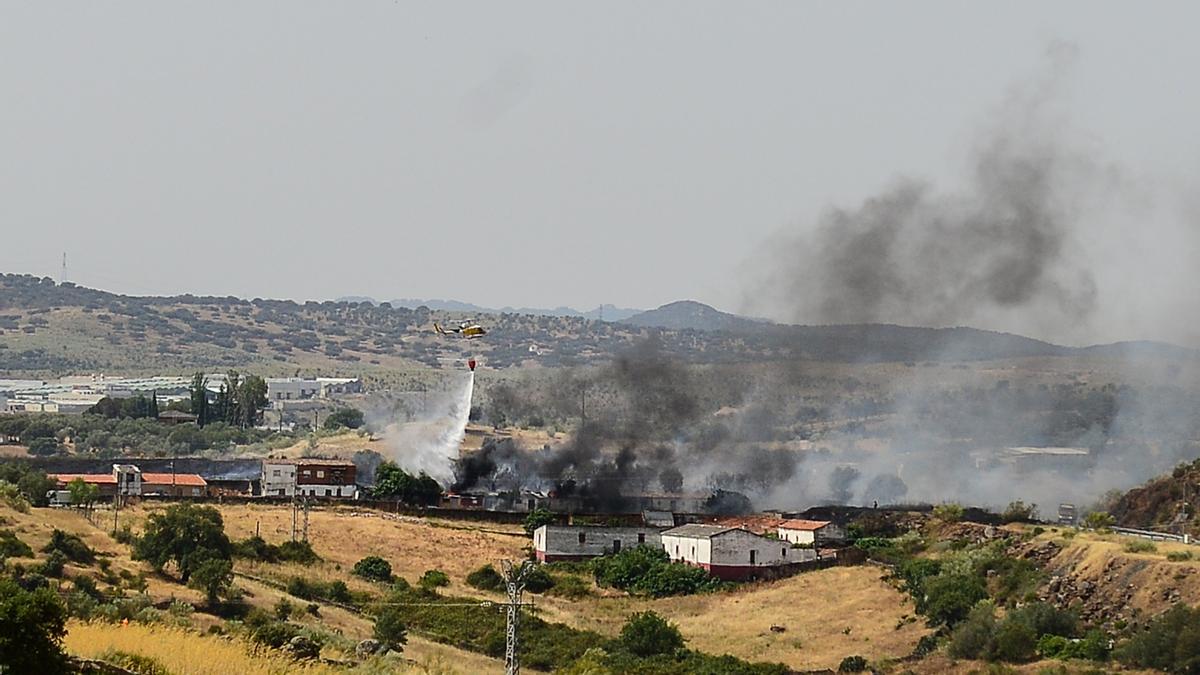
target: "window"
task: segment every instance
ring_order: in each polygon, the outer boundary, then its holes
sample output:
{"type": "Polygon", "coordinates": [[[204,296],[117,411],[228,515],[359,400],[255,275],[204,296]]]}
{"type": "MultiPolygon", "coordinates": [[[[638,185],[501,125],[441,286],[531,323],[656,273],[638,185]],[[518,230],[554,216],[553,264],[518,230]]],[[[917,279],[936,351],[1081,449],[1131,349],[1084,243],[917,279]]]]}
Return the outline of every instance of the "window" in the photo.
{"type": "Polygon", "coordinates": [[[301,475],[306,477],[311,475],[311,474],[310,470],[306,469],[305,469],[301,471],[301,475]]]}
{"type": "Polygon", "coordinates": [[[782,557],[786,557],[787,553],[787,549],[786,548],[782,548],[781,551],[781,555],[782,557]]]}
{"type": "Polygon", "coordinates": [[[324,478],[326,473],[322,470],[316,470],[316,477],[319,478],[324,478]]]}
{"type": "Polygon", "coordinates": [[[583,545],[586,541],[586,534],[582,532],[578,533],[578,543],[583,545]]]}
{"type": "Polygon", "coordinates": [[[639,544],[644,544],[645,542],[645,534],[643,533],[639,533],[637,539],[639,544]]]}
{"type": "Polygon", "coordinates": [[[752,565],[756,563],[756,550],[750,550],[749,555],[750,564],[752,565]]]}
{"type": "Polygon", "coordinates": [[[272,472],[273,477],[280,477],[281,473],[280,470],[276,469],[272,472]]]}
{"type": "Polygon", "coordinates": [[[332,494],[330,489],[325,489],[325,496],[331,496],[331,494],[332,494]]]}

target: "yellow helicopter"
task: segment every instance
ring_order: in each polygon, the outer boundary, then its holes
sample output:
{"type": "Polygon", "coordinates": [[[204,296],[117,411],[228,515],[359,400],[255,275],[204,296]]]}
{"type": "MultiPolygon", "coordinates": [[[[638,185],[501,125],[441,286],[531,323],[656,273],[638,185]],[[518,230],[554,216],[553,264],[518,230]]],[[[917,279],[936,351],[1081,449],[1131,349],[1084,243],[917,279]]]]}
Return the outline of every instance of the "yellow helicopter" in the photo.
{"type": "Polygon", "coordinates": [[[446,329],[437,323],[434,323],[434,329],[440,335],[456,335],[468,339],[473,339],[482,337],[487,334],[487,330],[473,320],[469,319],[462,322],[456,327],[446,329]]]}

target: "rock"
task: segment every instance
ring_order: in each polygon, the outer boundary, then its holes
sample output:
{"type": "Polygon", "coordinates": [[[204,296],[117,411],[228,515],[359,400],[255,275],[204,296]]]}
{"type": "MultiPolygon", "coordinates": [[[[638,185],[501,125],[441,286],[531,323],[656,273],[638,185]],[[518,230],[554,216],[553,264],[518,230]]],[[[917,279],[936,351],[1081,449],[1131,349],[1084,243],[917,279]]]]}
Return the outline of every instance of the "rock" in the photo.
{"type": "Polygon", "coordinates": [[[355,649],[356,656],[364,659],[384,651],[384,646],[380,641],[372,639],[364,639],[358,643],[355,649]]]}
{"type": "Polygon", "coordinates": [[[770,631],[776,633],[782,633],[786,631],[785,627],[781,625],[776,625],[772,624],[769,628],[770,631]]]}
{"type": "Polygon", "coordinates": [[[287,650],[291,653],[293,657],[300,659],[309,659],[318,658],[320,651],[320,646],[307,637],[300,635],[292,638],[287,645],[287,650]]]}

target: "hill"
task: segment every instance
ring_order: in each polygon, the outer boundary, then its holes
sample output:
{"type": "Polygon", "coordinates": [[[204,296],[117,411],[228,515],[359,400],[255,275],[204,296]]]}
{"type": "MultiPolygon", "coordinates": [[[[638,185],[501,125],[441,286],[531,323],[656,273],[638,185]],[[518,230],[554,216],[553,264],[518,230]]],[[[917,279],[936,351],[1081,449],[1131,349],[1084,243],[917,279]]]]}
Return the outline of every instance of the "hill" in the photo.
{"type": "Polygon", "coordinates": [[[201,296],[125,296],[26,275],[0,275],[0,374],[14,377],[102,371],[184,373],[197,369],[252,368],[265,374],[327,373],[393,373],[425,368],[456,367],[468,357],[476,357],[491,370],[531,365],[551,367],[602,364],[637,343],[653,337],[662,355],[682,363],[756,363],[786,360],[849,362],[971,361],[1036,356],[1195,355],[1194,351],[1168,345],[1068,348],[1016,335],[966,328],[936,329],[887,325],[793,326],[767,323],[727,314],[696,302],[673,303],[622,322],[515,313],[476,315],[489,331],[487,339],[470,341],[438,336],[432,329],[433,322],[452,323],[466,317],[464,313],[420,307],[414,309],[360,301],[324,302],[201,296]]]}

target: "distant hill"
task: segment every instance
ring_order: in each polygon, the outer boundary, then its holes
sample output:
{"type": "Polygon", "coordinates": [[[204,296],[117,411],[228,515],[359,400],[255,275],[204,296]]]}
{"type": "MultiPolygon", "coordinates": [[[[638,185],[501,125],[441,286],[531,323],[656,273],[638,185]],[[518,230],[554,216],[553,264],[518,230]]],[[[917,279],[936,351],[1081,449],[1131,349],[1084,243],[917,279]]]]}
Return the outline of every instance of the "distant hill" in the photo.
{"type": "Polygon", "coordinates": [[[622,320],[623,323],[644,327],[655,327],[676,330],[686,330],[709,331],[717,330],[734,332],[758,330],[765,326],[766,322],[753,320],[718,310],[708,305],[690,300],[684,300],[666,304],[654,309],[636,314],[622,320]]]}
{"type": "Polygon", "coordinates": [[[756,363],[795,360],[851,362],[969,361],[1034,356],[1156,357],[1175,360],[1196,358],[1196,351],[1161,343],[1144,342],[1071,348],[1010,334],[961,327],[937,329],[876,324],[821,326],[783,325],[736,316],[692,301],[676,302],[614,322],[607,307],[604,322],[581,316],[462,310],[463,303],[437,310],[424,300],[414,309],[359,300],[321,302],[198,296],[125,296],[32,276],[0,274],[0,376],[15,378],[73,372],[186,373],[199,369],[252,368],[265,374],[324,373],[397,373],[417,366],[452,368],[473,356],[492,370],[533,364],[547,367],[602,364],[644,339],[653,338],[664,355],[681,363],[756,363]],[[476,314],[488,330],[486,339],[469,341],[435,334],[433,322],[453,322],[465,312],[476,314]]]}
{"type": "MultiPolygon", "coordinates": [[[[424,306],[431,310],[473,314],[516,314],[537,316],[570,317],[609,321],[620,321],[641,313],[640,309],[620,308],[608,303],[592,310],[582,311],[569,307],[562,306],[551,309],[541,308],[507,306],[500,308],[492,308],[452,299],[434,299],[400,298],[387,301],[391,306],[414,309],[424,306]]],[[[377,305],[381,303],[372,298],[364,296],[346,296],[338,299],[339,302],[369,302],[377,305]]]]}

